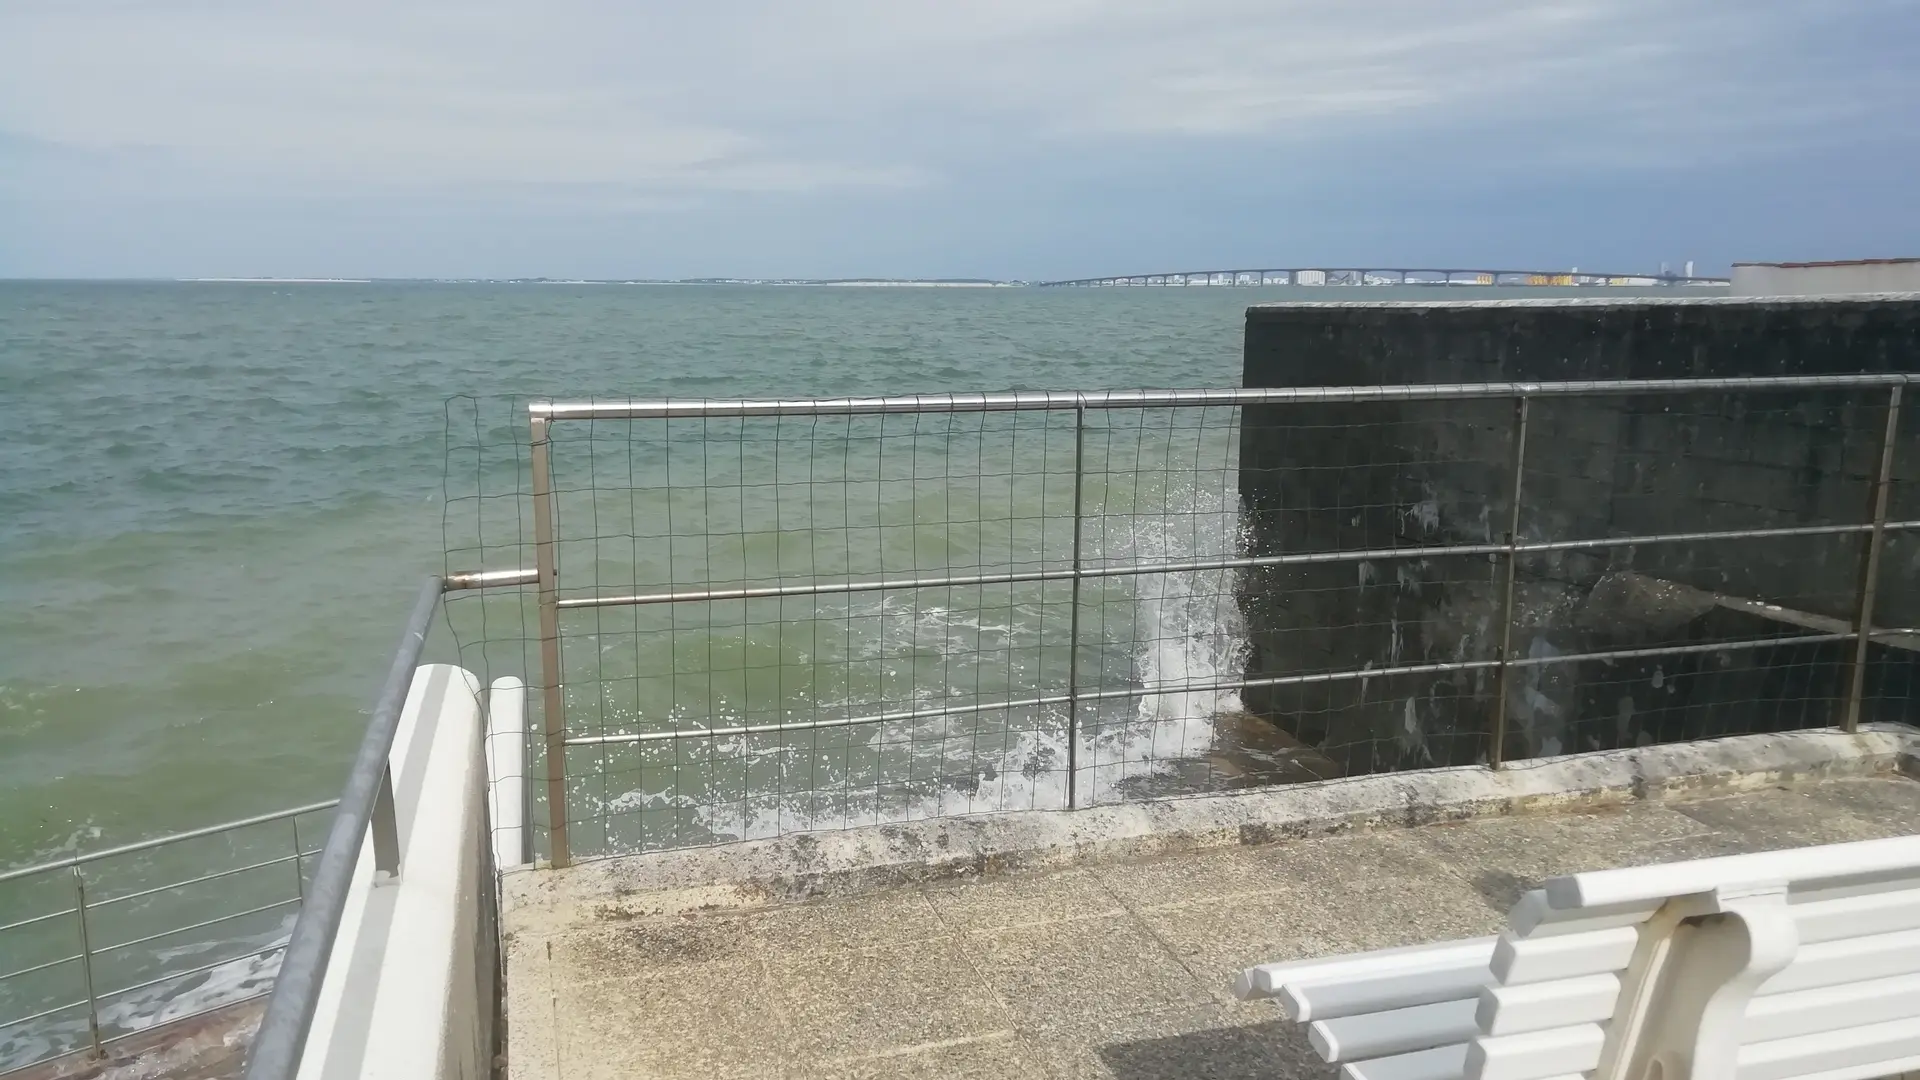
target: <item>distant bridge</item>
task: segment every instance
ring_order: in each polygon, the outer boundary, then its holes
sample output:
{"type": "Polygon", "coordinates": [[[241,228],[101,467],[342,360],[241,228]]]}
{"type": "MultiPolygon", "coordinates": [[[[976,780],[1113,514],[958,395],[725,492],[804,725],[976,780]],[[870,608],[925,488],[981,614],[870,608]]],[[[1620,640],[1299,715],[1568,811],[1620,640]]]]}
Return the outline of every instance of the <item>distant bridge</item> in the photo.
{"type": "Polygon", "coordinates": [[[1237,286],[1482,286],[1727,286],[1731,279],[1669,274],[1611,274],[1563,270],[1319,267],[1273,269],[1228,269],[1124,275],[1040,282],[1035,284],[1046,287],[1237,286]]]}

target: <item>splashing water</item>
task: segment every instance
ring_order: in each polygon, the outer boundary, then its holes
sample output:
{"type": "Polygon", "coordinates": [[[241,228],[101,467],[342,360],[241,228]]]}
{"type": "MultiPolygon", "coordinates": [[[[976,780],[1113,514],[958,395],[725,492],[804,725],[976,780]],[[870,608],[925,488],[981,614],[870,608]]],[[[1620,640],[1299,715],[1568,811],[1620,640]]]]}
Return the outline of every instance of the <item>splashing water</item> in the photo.
{"type": "MultiPolygon", "coordinates": [[[[690,827],[675,836],[707,842],[1005,810],[1062,808],[1067,805],[1067,711],[1063,704],[1013,710],[1004,724],[982,724],[965,714],[849,729],[847,753],[881,763],[857,779],[847,774],[835,791],[820,783],[820,738],[769,748],[746,736],[717,737],[707,745],[710,760],[749,760],[766,767],[755,784],[738,783],[726,796],[642,787],[615,794],[604,804],[606,814],[669,814],[690,827]]],[[[1213,750],[1217,715],[1243,708],[1238,690],[1213,685],[1240,679],[1248,648],[1230,570],[1198,570],[1116,577],[1082,601],[1085,609],[1106,612],[1104,641],[1083,616],[1082,651],[1100,658],[1080,672],[1083,689],[1198,687],[1135,697],[1082,701],[1077,761],[1080,804],[1124,798],[1123,782],[1166,772],[1213,750]]],[[[914,679],[903,697],[887,697],[888,709],[931,709],[976,693],[976,679],[989,665],[1017,665],[1060,628],[1064,615],[1039,603],[980,608],[924,603],[910,592],[881,594],[849,607],[854,620],[872,631],[849,643],[849,656],[863,664],[924,664],[944,677],[914,679]]],[[[1089,564],[1106,566],[1228,558],[1246,549],[1234,491],[1189,488],[1167,493],[1156,513],[1101,518],[1089,564]]],[[[706,715],[678,714],[674,727],[726,727],[750,721],[723,708],[706,715]]],[[[817,715],[852,715],[875,707],[843,694],[810,702],[817,715]]],[[[1064,669],[1046,671],[1040,692],[1013,690],[1004,697],[1043,696],[1064,685],[1064,669]]]]}

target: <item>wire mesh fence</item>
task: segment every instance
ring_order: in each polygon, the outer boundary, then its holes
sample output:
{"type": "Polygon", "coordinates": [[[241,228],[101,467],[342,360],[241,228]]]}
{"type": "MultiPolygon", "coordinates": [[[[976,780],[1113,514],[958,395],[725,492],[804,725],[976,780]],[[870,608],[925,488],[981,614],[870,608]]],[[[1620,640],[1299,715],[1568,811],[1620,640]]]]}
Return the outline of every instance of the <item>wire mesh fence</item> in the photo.
{"type": "Polygon", "coordinates": [[[1913,574],[1912,417],[1898,408],[1901,376],[1823,379],[993,395],[797,402],[452,402],[449,411],[448,564],[538,570],[539,588],[449,598],[463,662],[486,676],[523,675],[530,684],[530,800],[543,854],[568,859],[943,815],[1076,807],[1134,798],[1878,719],[1908,719],[1913,634],[1877,629],[1861,660],[1855,623],[1920,624],[1913,574]]]}
{"type": "Polygon", "coordinates": [[[76,1052],[93,1051],[157,1028],[263,996],[270,990],[291,925],[301,906],[315,857],[326,834],[333,803],[322,803],[0,873],[0,1075],[76,1052]]]}

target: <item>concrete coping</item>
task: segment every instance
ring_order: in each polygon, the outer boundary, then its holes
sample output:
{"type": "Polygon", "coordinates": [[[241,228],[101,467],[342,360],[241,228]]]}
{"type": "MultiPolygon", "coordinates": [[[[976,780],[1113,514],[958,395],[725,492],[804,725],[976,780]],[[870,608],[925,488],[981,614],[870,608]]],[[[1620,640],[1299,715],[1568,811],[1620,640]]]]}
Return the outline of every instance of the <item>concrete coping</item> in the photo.
{"type": "Polygon", "coordinates": [[[504,908],[593,911],[612,902],[658,912],[758,905],[918,882],[1054,868],[1081,863],[1531,812],[1590,810],[1648,800],[1738,793],[1796,781],[1904,774],[1920,779],[1920,730],[1900,724],[1877,724],[1850,736],[1834,729],[1746,736],[1523,761],[1498,770],[1472,766],[1383,774],[1095,807],[1078,811],[1028,811],[931,819],[611,858],[559,870],[528,868],[505,875],[504,908]]]}

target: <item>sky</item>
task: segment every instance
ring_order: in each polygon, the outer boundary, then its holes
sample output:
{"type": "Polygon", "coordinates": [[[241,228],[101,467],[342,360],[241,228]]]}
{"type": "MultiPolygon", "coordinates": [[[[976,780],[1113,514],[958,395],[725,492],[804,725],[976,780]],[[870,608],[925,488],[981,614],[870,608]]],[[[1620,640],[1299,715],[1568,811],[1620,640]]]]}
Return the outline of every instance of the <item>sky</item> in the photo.
{"type": "Polygon", "coordinates": [[[1435,265],[1642,271],[1695,259],[1704,273],[1735,261],[1920,256],[1920,0],[462,0],[444,3],[407,0],[0,0],[0,277],[349,276],[970,276],[1033,279],[1236,266],[1435,265]]]}

